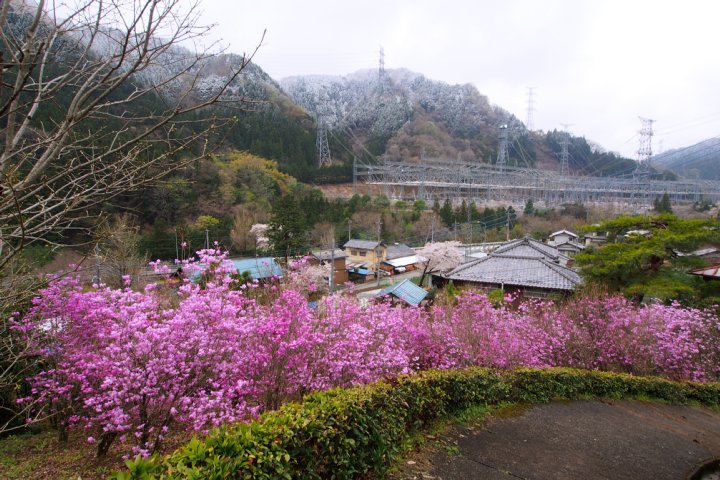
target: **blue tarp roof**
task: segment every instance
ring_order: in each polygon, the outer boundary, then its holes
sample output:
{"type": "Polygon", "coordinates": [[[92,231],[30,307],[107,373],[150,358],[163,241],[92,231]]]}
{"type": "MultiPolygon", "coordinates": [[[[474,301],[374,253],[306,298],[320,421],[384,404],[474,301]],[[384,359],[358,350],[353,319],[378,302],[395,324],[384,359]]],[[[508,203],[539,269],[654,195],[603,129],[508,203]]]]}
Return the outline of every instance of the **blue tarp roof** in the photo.
{"type": "Polygon", "coordinates": [[[253,279],[263,279],[275,276],[282,276],[282,270],[273,257],[261,257],[260,258],[238,259],[231,260],[235,269],[240,273],[248,271],[253,279]]]}
{"type": "Polygon", "coordinates": [[[372,273],[371,270],[362,268],[357,268],[356,271],[358,274],[365,275],[372,273]]]}
{"type": "MultiPolygon", "coordinates": [[[[261,257],[259,258],[237,259],[231,259],[230,261],[235,269],[241,274],[246,271],[250,272],[251,278],[259,280],[269,278],[273,276],[282,276],[282,270],[273,257],[261,257]]],[[[194,271],[191,275],[191,280],[195,282],[199,280],[206,267],[205,263],[198,263],[199,271],[194,271]]]]}
{"type": "Polygon", "coordinates": [[[390,286],[381,291],[378,295],[378,297],[390,294],[393,295],[411,305],[418,305],[426,297],[428,293],[420,287],[415,284],[409,279],[406,279],[398,283],[390,286]]]}

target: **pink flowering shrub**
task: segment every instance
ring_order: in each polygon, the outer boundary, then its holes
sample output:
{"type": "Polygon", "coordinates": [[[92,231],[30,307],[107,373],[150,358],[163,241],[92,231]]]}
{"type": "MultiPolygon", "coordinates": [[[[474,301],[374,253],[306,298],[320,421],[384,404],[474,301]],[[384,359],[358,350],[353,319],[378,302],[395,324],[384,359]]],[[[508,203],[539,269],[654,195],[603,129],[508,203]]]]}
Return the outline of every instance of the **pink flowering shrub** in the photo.
{"type": "Polygon", "coordinates": [[[184,271],[203,270],[201,283],[184,282],[173,301],[153,284],[142,292],[101,286],[84,292],[75,280],[56,280],[35,299],[33,308],[16,327],[31,338],[45,369],[31,380],[32,400],[54,414],[61,429],[83,428],[101,456],[117,438],[134,441],[134,451],[146,455],[157,449],[170,429],[201,430],[226,422],[242,421],[311,391],[369,382],[417,370],[475,365],[503,368],[518,366],[563,366],[662,375],[676,379],[715,381],[720,377],[720,322],[713,312],[657,305],[639,307],[620,297],[582,297],[563,304],[530,300],[515,308],[495,305],[479,293],[462,293],[453,306],[437,306],[429,310],[398,307],[381,301],[362,308],[351,296],[337,295],[323,298],[313,310],[297,285],[251,283],[238,285],[224,256],[215,250],[199,251],[199,262],[184,262],[184,271]],[[267,295],[256,295],[265,288],[267,295]]]}

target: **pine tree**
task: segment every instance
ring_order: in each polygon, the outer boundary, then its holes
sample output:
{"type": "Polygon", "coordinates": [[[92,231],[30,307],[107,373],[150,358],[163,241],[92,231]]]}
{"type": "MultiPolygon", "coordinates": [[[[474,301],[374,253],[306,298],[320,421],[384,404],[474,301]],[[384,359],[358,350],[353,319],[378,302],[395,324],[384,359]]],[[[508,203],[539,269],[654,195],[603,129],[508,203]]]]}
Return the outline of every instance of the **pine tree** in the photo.
{"type": "Polygon", "coordinates": [[[463,222],[467,221],[468,217],[468,210],[466,201],[463,198],[461,205],[456,209],[455,213],[455,217],[456,221],[463,222]]]}
{"type": "Polygon", "coordinates": [[[441,218],[447,227],[451,227],[455,220],[455,213],[453,209],[452,205],[449,199],[446,199],[443,204],[442,208],[440,208],[439,213],[441,218]]]}
{"type": "Polygon", "coordinates": [[[439,214],[441,208],[440,205],[439,200],[436,198],[434,201],[433,205],[432,210],[435,214],[439,214]]]}
{"type": "Polygon", "coordinates": [[[658,213],[673,213],[672,206],[669,196],[667,192],[665,192],[659,201],[654,206],[658,213]]]}
{"type": "Polygon", "coordinates": [[[523,214],[527,215],[532,215],[535,213],[534,204],[532,199],[528,199],[524,208],[523,214]]]}
{"type": "Polygon", "coordinates": [[[283,252],[287,260],[293,252],[297,253],[307,245],[307,237],[308,229],[305,217],[294,197],[290,194],[285,194],[272,206],[272,217],[269,223],[268,234],[271,243],[275,252],[283,252]]]}

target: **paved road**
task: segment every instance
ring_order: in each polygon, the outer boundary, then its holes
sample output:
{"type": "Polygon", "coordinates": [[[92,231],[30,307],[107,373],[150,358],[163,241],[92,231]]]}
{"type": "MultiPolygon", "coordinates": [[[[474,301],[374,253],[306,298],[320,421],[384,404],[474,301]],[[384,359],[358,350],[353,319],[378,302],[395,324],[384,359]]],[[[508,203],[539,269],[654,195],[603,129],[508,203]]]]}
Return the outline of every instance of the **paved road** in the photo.
{"type": "Polygon", "coordinates": [[[476,428],[459,427],[449,435],[449,448],[434,448],[425,459],[422,451],[397,478],[408,479],[488,479],[493,480],[538,479],[557,480],[564,479],[677,480],[686,478],[701,463],[711,458],[720,456],[720,412],[702,408],[629,401],[578,401],[574,402],[560,402],[533,407],[516,417],[491,420],[476,428]]]}

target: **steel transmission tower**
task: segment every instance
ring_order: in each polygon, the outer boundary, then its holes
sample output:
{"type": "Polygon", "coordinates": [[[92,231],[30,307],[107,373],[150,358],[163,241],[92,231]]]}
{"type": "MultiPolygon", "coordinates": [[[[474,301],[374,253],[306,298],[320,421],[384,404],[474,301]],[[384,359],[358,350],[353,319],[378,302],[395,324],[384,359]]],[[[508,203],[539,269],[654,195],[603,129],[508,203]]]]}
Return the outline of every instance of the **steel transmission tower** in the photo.
{"type": "Polygon", "coordinates": [[[385,59],[384,48],[381,46],[379,50],[379,65],[378,74],[379,90],[382,95],[383,92],[383,86],[386,74],[385,69],[385,59]]]}
{"type": "Polygon", "coordinates": [[[561,166],[561,176],[569,176],[569,151],[568,149],[570,141],[570,135],[568,131],[570,124],[561,124],[563,128],[561,144],[561,152],[560,156],[561,166]]]}
{"type": "Polygon", "coordinates": [[[316,151],[318,158],[318,166],[320,167],[331,164],[331,158],[327,134],[327,124],[325,120],[322,116],[318,116],[317,121],[316,151]]]}
{"type": "Polygon", "coordinates": [[[499,127],[499,145],[498,154],[496,162],[496,166],[506,166],[508,162],[509,158],[508,148],[508,127],[505,123],[499,127]]]}
{"type": "Polygon", "coordinates": [[[533,96],[535,87],[526,87],[528,92],[527,107],[527,116],[526,127],[528,131],[534,131],[534,100],[533,96]]]}
{"type": "Polygon", "coordinates": [[[651,174],[652,142],[653,130],[652,126],[655,120],[639,117],[642,126],[639,132],[640,136],[638,155],[638,165],[635,171],[634,176],[639,179],[646,179],[651,174]]]}

